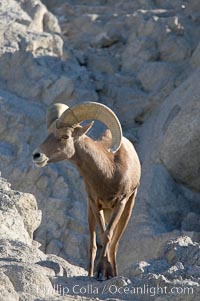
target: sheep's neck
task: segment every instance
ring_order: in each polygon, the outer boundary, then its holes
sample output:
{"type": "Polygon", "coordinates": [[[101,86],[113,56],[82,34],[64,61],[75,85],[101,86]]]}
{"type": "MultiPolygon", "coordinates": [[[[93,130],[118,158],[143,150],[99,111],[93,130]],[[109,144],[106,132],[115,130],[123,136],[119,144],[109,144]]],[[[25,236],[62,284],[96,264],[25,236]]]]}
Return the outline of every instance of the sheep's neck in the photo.
{"type": "Polygon", "coordinates": [[[84,178],[86,177],[89,180],[93,181],[95,176],[99,181],[109,180],[113,176],[114,170],[113,158],[113,154],[108,151],[101,143],[102,142],[94,141],[86,136],[79,140],[75,144],[75,154],[72,160],[77,166],[81,173],[84,178]]]}

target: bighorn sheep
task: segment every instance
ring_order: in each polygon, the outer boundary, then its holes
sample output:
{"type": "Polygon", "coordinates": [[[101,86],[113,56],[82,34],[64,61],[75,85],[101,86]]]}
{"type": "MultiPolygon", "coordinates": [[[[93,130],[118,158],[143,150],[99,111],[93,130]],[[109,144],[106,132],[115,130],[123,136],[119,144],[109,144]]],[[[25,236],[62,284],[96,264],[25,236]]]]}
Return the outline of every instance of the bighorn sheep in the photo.
{"type": "Polygon", "coordinates": [[[141,171],[140,163],[136,152],[131,142],[122,136],[121,126],[118,119],[112,110],[102,104],[91,102],[86,102],[70,108],[63,104],[55,104],[48,109],[46,119],[47,126],[49,134],[45,141],[33,152],[33,161],[37,166],[42,167],[49,163],[70,159],[78,168],[84,180],[88,198],[88,217],[90,237],[89,254],[90,254],[89,271],[89,275],[93,277],[94,271],[94,263],[97,248],[96,243],[96,224],[100,229],[102,248],[99,261],[97,265],[95,275],[98,280],[103,280],[108,279],[117,275],[116,255],[118,247],[119,241],[126,227],[130,217],[134,203],[140,179],[141,171]],[[93,120],[98,120],[105,124],[108,128],[100,140],[96,141],[85,135],[92,126],[93,122],[83,126],[79,124],[88,119],[93,120]]]}

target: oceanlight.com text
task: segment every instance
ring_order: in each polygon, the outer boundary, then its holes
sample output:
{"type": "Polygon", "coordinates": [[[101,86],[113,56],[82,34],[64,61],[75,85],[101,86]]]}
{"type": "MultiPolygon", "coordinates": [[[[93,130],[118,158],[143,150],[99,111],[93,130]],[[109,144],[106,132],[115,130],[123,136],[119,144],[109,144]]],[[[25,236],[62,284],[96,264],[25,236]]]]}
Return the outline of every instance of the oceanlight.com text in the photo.
{"type": "Polygon", "coordinates": [[[42,291],[43,295],[58,294],[62,296],[71,295],[99,296],[104,294],[112,296],[118,296],[139,295],[148,295],[152,297],[160,295],[194,295],[194,287],[180,286],[169,287],[165,286],[164,287],[158,286],[151,286],[147,285],[139,286],[130,286],[132,285],[124,286],[117,286],[114,284],[109,285],[107,284],[98,286],[93,284],[82,285],[80,284],[76,284],[72,286],[68,286],[54,285],[51,289],[44,286],[37,287],[38,293],[42,291]]]}

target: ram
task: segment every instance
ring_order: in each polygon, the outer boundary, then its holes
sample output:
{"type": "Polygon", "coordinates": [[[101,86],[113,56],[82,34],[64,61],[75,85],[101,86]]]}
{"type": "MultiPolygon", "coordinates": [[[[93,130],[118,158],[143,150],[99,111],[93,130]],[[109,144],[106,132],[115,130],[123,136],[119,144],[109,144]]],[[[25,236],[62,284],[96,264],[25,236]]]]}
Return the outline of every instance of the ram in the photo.
{"type": "Polygon", "coordinates": [[[93,276],[95,271],[95,277],[99,280],[105,280],[117,275],[117,270],[116,257],[119,241],[128,223],[134,204],[140,180],[141,172],[140,162],[137,154],[131,142],[123,136],[120,123],[113,111],[103,104],[92,102],[85,102],[69,108],[67,105],[56,103],[47,110],[46,122],[49,134],[46,139],[33,153],[33,160],[36,166],[42,167],[50,163],[66,160],[72,161],[77,167],[84,180],[87,194],[87,203],[89,230],[90,235],[89,256],[89,275],[93,276]],[[99,120],[108,127],[100,140],[96,141],[86,135],[89,130],[93,125],[93,121],[85,125],[81,125],[82,122],[88,120],[99,120]],[[96,236],[96,226],[99,225],[102,247],[99,259],[95,270],[94,264],[97,249],[96,236]]]}

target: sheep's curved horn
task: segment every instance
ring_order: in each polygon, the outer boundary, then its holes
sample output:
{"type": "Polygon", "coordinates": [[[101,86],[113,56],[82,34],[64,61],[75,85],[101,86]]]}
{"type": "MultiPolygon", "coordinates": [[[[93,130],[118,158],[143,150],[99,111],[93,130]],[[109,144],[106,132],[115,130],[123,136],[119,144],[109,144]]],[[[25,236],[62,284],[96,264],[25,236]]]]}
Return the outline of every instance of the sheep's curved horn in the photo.
{"type": "Polygon", "coordinates": [[[83,121],[91,119],[98,120],[105,124],[110,130],[112,134],[112,144],[111,149],[113,152],[118,150],[121,144],[122,136],[122,131],[120,123],[117,117],[113,111],[111,109],[104,105],[99,103],[93,102],[86,102],[79,104],[72,107],[66,110],[61,116],[57,122],[57,127],[59,128],[65,126],[71,126],[77,123],[83,122],[83,121]]]}
{"type": "Polygon", "coordinates": [[[65,111],[69,108],[67,105],[60,103],[56,103],[54,104],[48,108],[46,116],[46,124],[48,129],[50,129],[50,128],[54,121],[55,121],[60,118],[60,117],[63,113],[65,111]]]}

